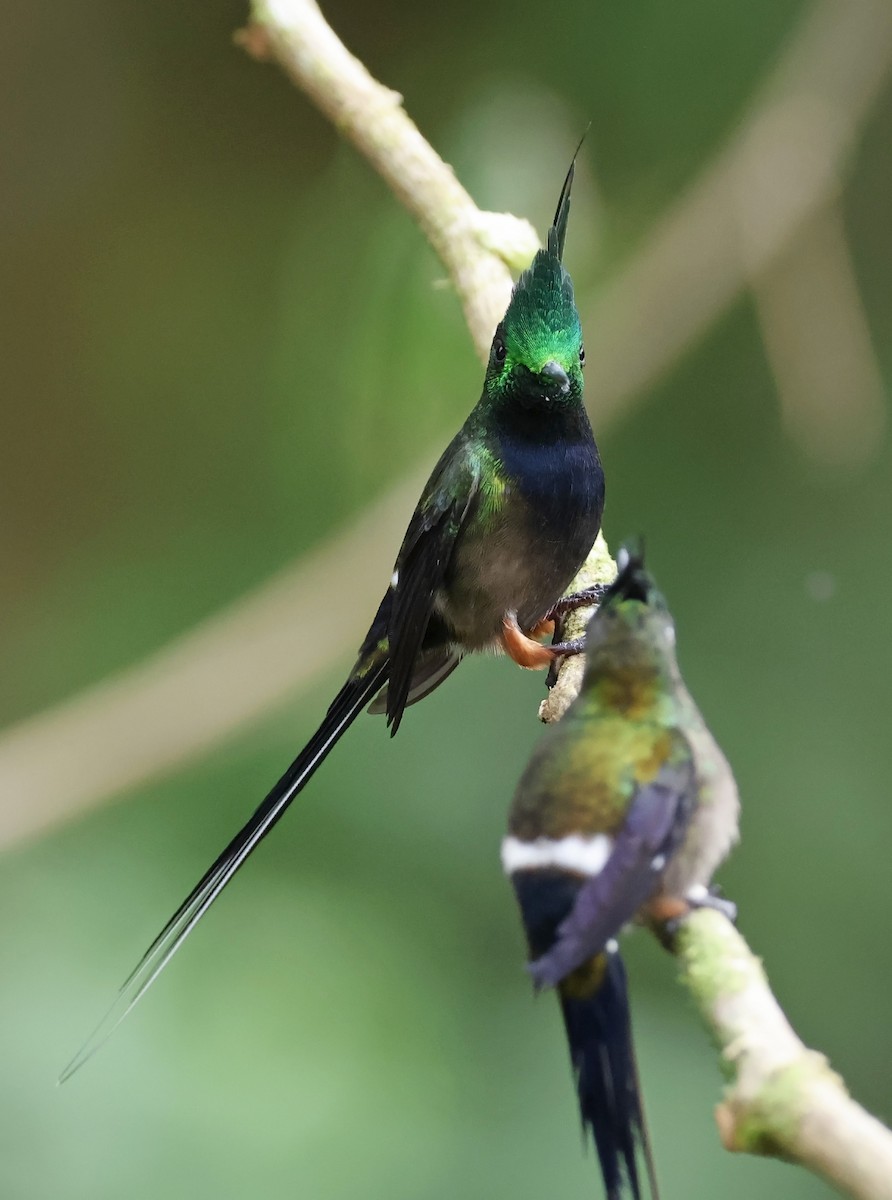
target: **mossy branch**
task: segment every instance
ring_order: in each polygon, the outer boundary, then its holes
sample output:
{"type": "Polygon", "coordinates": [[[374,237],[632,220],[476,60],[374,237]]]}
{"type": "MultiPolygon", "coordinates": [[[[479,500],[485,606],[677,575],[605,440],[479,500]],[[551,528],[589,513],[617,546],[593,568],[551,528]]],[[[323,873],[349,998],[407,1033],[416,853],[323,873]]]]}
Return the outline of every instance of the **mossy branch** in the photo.
{"type": "Polygon", "coordinates": [[[728,1150],[779,1157],[803,1165],[857,1200],[892,1200],[892,1133],[850,1097],[841,1078],[830,1067],[824,1056],[806,1047],[793,1030],[771,991],[763,966],[728,920],[716,911],[699,910],[685,920],[678,935],[676,951],[683,979],[734,1075],[715,1114],[722,1142],[728,1150]]]}
{"type": "MultiPolygon", "coordinates": [[[[821,1055],[807,1049],[792,1030],[771,991],[764,971],[738,931],[719,913],[698,910],[683,923],[676,942],[681,975],[735,1076],[716,1112],[720,1134],[727,1149],[784,1157],[803,1165],[860,1200],[892,1200],[892,1134],[856,1104],[821,1055]]],[[[400,97],[377,83],[336,37],[313,0],[254,0],[252,24],[238,38],[257,57],[275,59],[371,162],[421,226],[446,267],[460,297],[478,353],[486,355],[494,327],[504,311],[510,283],[506,264],[517,267],[532,255],[529,227],[512,217],[480,214],[449,168],[429,146],[403,110],[400,97]]],[[[569,659],[539,713],[543,720],[558,721],[578,692],[583,662],[569,659]]],[[[611,580],[616,568],[601,536],[570,590],[611,580]]],[[[568,620],[565,637],[581,633],[589,613],[581,610],[568,620]]]]}

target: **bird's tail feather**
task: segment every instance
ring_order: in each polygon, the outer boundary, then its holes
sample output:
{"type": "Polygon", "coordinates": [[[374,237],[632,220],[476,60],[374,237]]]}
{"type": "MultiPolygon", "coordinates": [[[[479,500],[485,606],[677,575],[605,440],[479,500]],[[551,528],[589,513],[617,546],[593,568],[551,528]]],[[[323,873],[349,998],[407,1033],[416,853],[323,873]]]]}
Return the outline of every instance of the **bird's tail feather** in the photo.
{"type": "Polygon", "coordinates": [[[386,659],[362,677],[352,676],[336,696],[319,728],[242,828],[217,857],[157,936],[121,987],[113,1004],[92,1035],[63,1071],[59,1081],[64,1082],[98,1050],[142,998],[198,923],[253,851],[272,829],[358,714],[387,681],[388,663],[386,659]]]}
{"type": "Polygon", "coordinates": [[[660,1200],[643,1111],[634,1054],[625,969],[618,951],[612,948],[604,951],[597,963],[598,984],[593,990],[574,988],[571,975],[559,991],[584,1130],[590,1131],[596,1146],[608,1200],[621,1200],[627,1185],[633,1200],[642,1200],[638,1153],[644,1158],[652,1200],[660,1200]]]}

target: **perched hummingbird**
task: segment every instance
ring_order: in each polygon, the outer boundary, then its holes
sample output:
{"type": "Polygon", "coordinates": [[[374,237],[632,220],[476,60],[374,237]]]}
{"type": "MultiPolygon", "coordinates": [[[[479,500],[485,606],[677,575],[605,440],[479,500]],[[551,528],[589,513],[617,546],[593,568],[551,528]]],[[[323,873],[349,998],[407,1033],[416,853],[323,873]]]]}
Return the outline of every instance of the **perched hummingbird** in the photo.
{"type": "Polygon", "coordinates": [[[511,808],[501,859],[516,892],[532,961],[528,967],[537,987],[556,986],[561,1005],[583,1124],[595,1141],[608,1200],[620,1200],[625,1186],[640,1200],[639,1151],[643,1154],[654,1198],[658,1194],[644,1119],[633,1050],[625,972],[615,939],[624,925],[633,919],[661,930],[697,905],[712,903],[726,911],[734,908],[708,892],[710,877],[737,838],[739,801],[731,770],[684,685],[676,661],[674,623],[639,554],[622,551],[620,572],[589,624],[586,637],[586,667],[580,693],[561,722],[550,729],[537,748],[520,781],[511,808]]]}
{"type": "Polygon", "coordinates": [[[494,335],[480,399],[435,466],[403,539],[389,586],[362,645],[354,667],[317,730],[272,790],[193,888],[125,982],[108,1017],[62,1075],[63,1080],[78,1068],[131,1010],[258,844],[264,839],[362,709],[375,697],[370,712],[385,712],[392,733],[397,732],[405,707],[426,696],[450,674],[466,651],[503,650],[524,667],[546,666],[570,646],[543,646],[537,639],[597,537],[604,505],[604,475],[583,399],[584,348],[571,279],[562,263],[575,159],[565,179],[547,242],[515,285],[508,308],[494,335]]]}

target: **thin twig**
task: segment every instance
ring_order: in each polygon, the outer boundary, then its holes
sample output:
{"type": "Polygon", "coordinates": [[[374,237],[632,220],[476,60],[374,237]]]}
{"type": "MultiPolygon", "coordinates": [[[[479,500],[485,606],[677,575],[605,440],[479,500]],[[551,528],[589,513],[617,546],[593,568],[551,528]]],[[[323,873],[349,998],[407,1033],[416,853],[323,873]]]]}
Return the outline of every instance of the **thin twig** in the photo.
{"type": "Polygon", "coordinates": [[[274,58],[296,85],[303,89],[339,130],[362,153],[417,222],[445,266],[461,300],[468,326],[480,357],[486,361],[494,328],[506,308],[511,285],[508,265],[516,269],[526,266],[538,247],[538,238],[531,224],[509,214],[482,213],[447,165],[437,154],[405,112],[400,95],[375,80],[360,61],[349,52],[325,20],[314,0],[253,0],[251,25],[236,39],[257,58],[274,58]]]}

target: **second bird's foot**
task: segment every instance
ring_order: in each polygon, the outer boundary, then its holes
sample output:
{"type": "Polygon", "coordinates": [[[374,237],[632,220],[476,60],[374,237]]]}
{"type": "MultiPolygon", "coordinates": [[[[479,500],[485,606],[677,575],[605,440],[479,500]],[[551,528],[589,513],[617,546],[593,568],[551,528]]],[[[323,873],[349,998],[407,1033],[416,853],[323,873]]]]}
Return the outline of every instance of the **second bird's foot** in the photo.
{"type": "Polygon", "coordinates": [[[717,884],[706,887],[702,885],[696,885],[687,892],[685,897],[691,909],[706,908],[712,909],[724,915],[732,924],[736,925],[738,913],[737,905],[723,896],[721,889],[717,884]]]}
{"type": "Polygon", "coordinates": [[[675,941],[689,915],[698,909],[709,908],[719,912],[734,925],[737,920],[737,906],[732,902],[724,898],[719,887],[715,885],[708,888],[702,885],[695,885],[680,899],[669,897],[660,898],[650,905],[650,927],[664,947],[672,953],[676,950],[675,941]]]}

